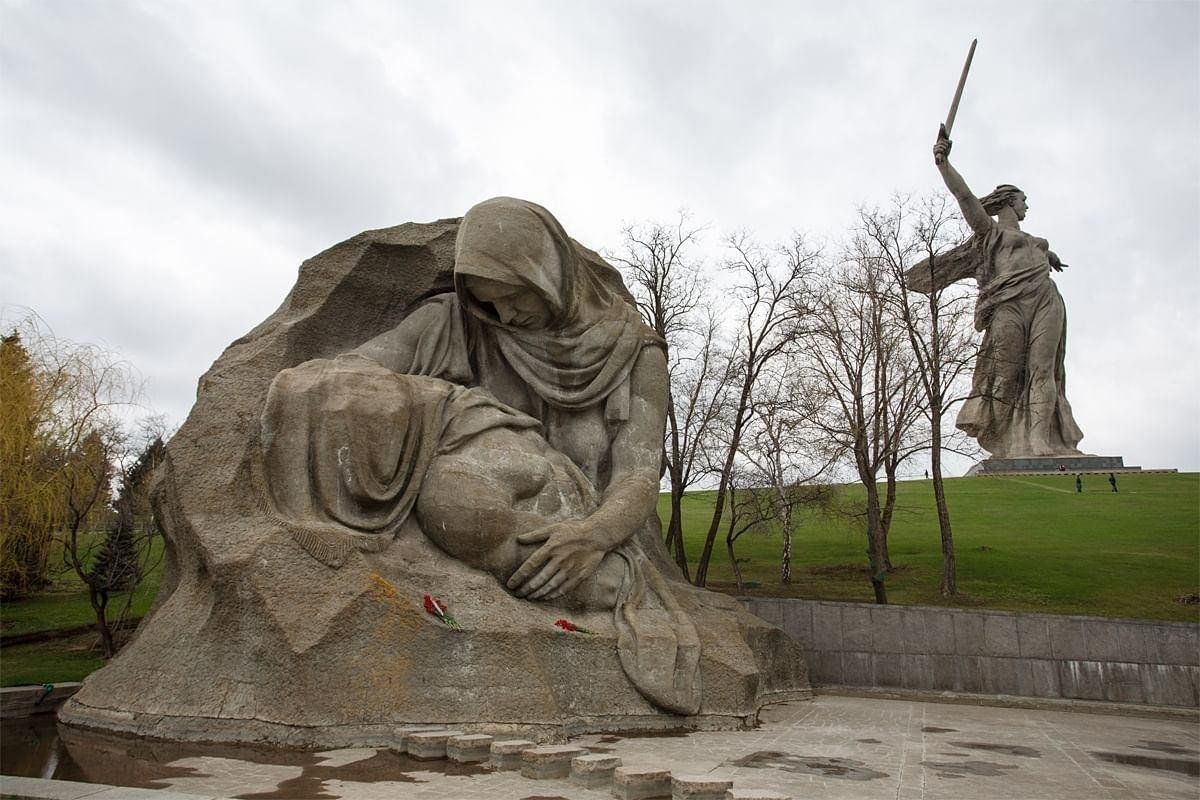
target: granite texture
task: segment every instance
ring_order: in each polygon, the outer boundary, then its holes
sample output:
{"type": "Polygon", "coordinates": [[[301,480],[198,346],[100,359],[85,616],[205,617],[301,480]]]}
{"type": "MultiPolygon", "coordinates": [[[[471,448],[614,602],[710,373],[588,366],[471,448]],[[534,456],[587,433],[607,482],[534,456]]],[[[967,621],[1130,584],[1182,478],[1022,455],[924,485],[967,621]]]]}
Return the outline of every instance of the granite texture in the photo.
{"type": "Polygon", "coordinates": [[[767,609],[787,631],[794,616],[812,626],[813,636],[802,642],[815,684],[1011,695],[1028,697],[1077,699],[1194,708],[1200,706],[1200,624],[919,607],[883,607],[851,603],[749,598],[744,600],[750,610],[767,609]]]}

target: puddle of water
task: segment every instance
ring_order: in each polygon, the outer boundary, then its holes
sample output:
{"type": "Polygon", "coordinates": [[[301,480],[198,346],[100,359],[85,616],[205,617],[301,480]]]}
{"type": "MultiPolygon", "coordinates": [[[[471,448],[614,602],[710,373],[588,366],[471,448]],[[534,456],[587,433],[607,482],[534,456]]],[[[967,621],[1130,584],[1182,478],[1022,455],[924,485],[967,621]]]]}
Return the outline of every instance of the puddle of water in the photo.
{"type": "Polygon", "coordinates": [[[785,772],[863,781],[889,777],[888,774],[867,767],[864,762],[848,758],[803,756],[773,751],[758,751],[731,762],[733,766],[743,767],[776,769],[785,772]]]}
{"type": "Polygon", "coordinates": [[[949,778],[964,778],[970,776],[995,777],[1003,776],[1012,770],[1018,769],[1018,765],[1004,764],[986,761],[970,760],[953,762],[922,761],[920,765],[935,770],[938,777],[949,778]]]}
{"type": "Polygon", "coordinates": [[[942,733],[957,732],[957,729],[948,728],[933,726],[927,726],[920,729],[925,733],[942,733]]]}
{"type": "Polygon", "coordinates": [[[1027,746],[973,742],[951,741],[949,745],[965,749],[999,753],[1014,756],[1033,758],[1041,758],[1041,752],[1027,746]]]}
{"type": "Polygon", "coordinates": [[[1168,753],[1175,755],[1200,755],[1197,750],[1176,743],[1154,740],[1138,740],[1142,743],[1134,746],[1140,749],[1145,749],[1168,753]]]}
{"type": "Polygon", "coordinates": [[[1158,770],[1194,777],[1200,777],[1200,760],[1170,758],[1163,756],[1155,756],[1138,753],[1123,753],[1092,751],[1090,755],[1107,762],[1158,770]]]}
{"type": "Polygon", "coordinates": [[[192,793],[210,783],[225,786],[220,793],[252,800],[333,800],[336,796],[324,788],[327,781],[415,783],[427,783],[429,773],[456,776],[484,775],[488,770],[482,764],[461,764],[446,760],[422,761],[388,750],[368,750],[350,762],[312,752],[247,746],[156,741],[81,730],[57,725],[53,715],[4,722],[1,733],[5,745],[0,751],[0,773],[151,789],[167,789],[179,785],[192,793]],[[287,777],[269,778],[271,772],[287,777]]]}

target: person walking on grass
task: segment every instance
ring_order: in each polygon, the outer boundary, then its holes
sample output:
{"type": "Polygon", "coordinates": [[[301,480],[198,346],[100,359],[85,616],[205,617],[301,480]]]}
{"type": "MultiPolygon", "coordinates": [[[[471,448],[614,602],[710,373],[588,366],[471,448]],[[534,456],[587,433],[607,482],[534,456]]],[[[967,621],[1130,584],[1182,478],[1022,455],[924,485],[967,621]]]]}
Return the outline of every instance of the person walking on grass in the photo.
{"type": "Polygon", "coordinates": [[[1117,480],[1114,473],[1110,472],[1108,478],[1111,488],[1112,493],[1118,493],[1117,480]]]}
{"type": "Polygon", "coordinates": [[[1082,493],[1083,487],[1082,481],[1081,474],[1077,474],[1075,482],[1076,488],[1076,493],[1082,493]]]}

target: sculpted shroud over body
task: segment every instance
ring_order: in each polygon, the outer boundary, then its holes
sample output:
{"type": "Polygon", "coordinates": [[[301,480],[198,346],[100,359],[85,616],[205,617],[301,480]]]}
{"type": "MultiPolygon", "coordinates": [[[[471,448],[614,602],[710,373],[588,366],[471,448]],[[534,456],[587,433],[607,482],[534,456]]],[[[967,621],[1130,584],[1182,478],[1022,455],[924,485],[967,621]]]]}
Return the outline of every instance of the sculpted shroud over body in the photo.
{"type": "MultiPolygon", "coordinates": [[[[956,424],[995,457],[1075,455],[1082,434],[1073,417],[1065,390],[1066,307],[1049,273],[1065,266],[1044,240],[1019,230],[1027,210],[1026,197],[1016,186],[1003,185],[983,199],[977,198],[948,160],[950,141],[942,136],[934,149],[936,164],[974,234],[972,240],[943,257],[939,273],[931,281],[938,286],[971,274],[978,280],[979,292],[975,316],[976,330],[986,331],[973,377],[971,394],[959,413],[956,424]]],[[[929,272],[927,262],[913,269],[914,276],[929,272]]]]}

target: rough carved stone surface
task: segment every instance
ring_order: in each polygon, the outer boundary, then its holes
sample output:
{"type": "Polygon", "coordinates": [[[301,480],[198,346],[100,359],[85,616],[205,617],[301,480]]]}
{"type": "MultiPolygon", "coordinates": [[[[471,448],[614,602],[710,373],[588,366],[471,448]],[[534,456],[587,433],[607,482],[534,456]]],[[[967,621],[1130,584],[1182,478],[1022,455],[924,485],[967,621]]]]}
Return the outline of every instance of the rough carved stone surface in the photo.
{"type": "Polygon", "coordinates": [[[153,497],[167,540],[167,563],[158,599],[132,642],[106,667],[92,675],[59,716],[67,723],[176,739],[273,742],[320,747],[387,741],[415,725],[448,725],[460,730],[533,733],[539,739],[610,729],[752,725],[763,703],[808,695],[807,671],[797,645],[726,597],[688,587],[666,558],[653,510],[658,452],[621,453],[623,432],[660,436],[661,350],[635,317],[615,270],[566,236],[547,211],[508,200],[486,214],[477,213],[474,238],[461,236],[459,219],[363,232],[303,263],[294,289],[275,313],[228,348],[200,380],[196,404],[172,442],[153,497]],[[495,241],[494,215],[532,211],[515,241],[495,241]],[[444,601],[459,627],[452,628],[422,606],[426,594],[444,601]],[[554,624],[564,617],[593,633],[566,632],[554,624]]]}

